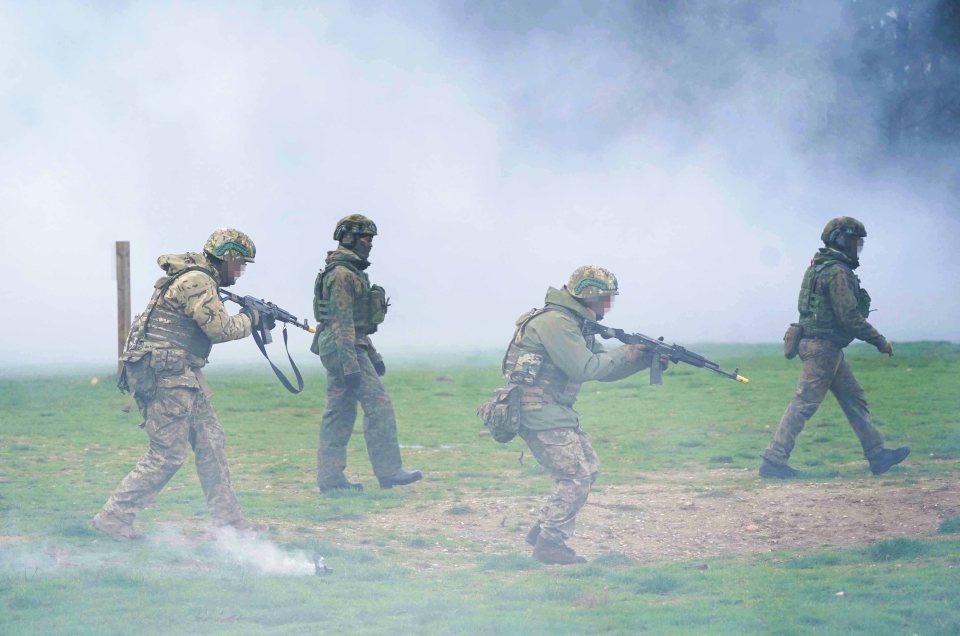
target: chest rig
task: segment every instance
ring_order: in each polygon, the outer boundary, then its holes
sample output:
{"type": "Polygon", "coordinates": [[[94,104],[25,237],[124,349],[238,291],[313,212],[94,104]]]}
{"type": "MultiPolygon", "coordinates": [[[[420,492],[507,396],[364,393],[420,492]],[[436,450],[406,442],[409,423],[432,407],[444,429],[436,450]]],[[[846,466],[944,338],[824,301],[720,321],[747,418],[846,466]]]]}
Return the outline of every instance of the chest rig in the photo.
{"type": "MultiPolygon", "coordinates": [[[[524,348],[521,344],[527,324],[536,317],[552,311],[558,311],[577,319],[568,311],[556,306],[550,306],[538,309],[533,309],[520,317],[513,337],[504,355],[502,362],[502,373],[509,383],[518,385],[524,388],[524,397],[521,401],[523,410],[537,410],[550,401],[566,406],[572,406],[576,400],[582,383],[571,382],[569,378],[546,354],[524,348]]],[[[586,344],[592,347],[594,336],[585,337],[586,344]]]]}
{"type": "Polygon", "coordinates": [[[385,319],[389,304],[384,288],[378,285],[371,285],[367,274],[350,263],[339,261],[330,264],[318,274],[315,282],[314,297],[314,317],[319,324],[318,332],[326,328],[332,314],[330,304],[335,301],[326,297],[324,286],[324,280],[327,274],[337,267],[344,267],[356,275],[360,282],[360,292],[353,298],[352,309],[354,326],[357,332],[368,335],[376,332],[378,327],[385,319]]]}

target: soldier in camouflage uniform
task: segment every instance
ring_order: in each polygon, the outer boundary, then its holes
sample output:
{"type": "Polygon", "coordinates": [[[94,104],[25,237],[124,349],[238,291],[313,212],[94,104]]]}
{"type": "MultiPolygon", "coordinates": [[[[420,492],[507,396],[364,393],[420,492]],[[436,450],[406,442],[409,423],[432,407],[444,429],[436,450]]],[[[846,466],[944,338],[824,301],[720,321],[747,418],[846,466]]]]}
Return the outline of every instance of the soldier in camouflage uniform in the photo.
{"type": "Polygon", "coordinates": [[[377,230],[375,224],[364,215],[352,214],[338,221],[333,237],[340,245],[327,255],[325,268],[317,275],[314,297],[314,313],[318,326],[311,350],[320,357],[327,374],[327,402],[320,430],[317,460],[317,482],[321,492],[340,489],[361,491],[362,484],[348,481],[344,473],[346,465],[346,448],[353,431],[359,402],[364,414],[363,431],[370,462],[382,488],[411,484],[423,477],[420,471],[403,470],[397,435],[395,416],[391,400],[380,378],[386,373],[385,364],[369,337],[384,320],[388,304],[383,288],[371,284],[365,271],[370,264],[368,259],[377,230]]]}
{"type": "Polygon", "coordinates": [[[265,528],[245,520],[230,480],[225,449],[225,433],[210,403],[210,390],[201,369],[206,363],[213,344],[245,338],[259,319],[254,310],[230,317],[218,295],[219,287],[232,285],[255,256],[255,245],[245,233],[226,228],[213,232],[201,252],[159,256],[158,263],[166,274],[157,281],[147,309],[134,320],[122,358],[120,388],[133,394],[144,420],[142,426],[149,437],[149,448],[132,471],[122,481],[94,519],[92,526],[118,540],[139,538],[133,524],[135,515],[149,505],[185,461],[188,447],[194,450],[196,467],[214,524],[244,530],[265,528]]]}
{"type": "Polygon", "coordinates": [[[574,271],[563,289],[549,287],[544,307],[527,312],[517,320],[515,334],[504,358],[503,371],[509,382],[519,386],[521,411],[519,433],[537,460],[555,480],[555,490],[541,510],[537,522],[527,535],[527,542],[534,546],[533,557],[545,564],[582,564],[585,560],[564,543],[573,534],[576,515],[585,503],[598,473],[598,458],[580,424],[578,415],[572,408],[583,382],[593,380],[608,382],[624,378],[650,366],[651,356],[642,345],[624,345],[608,352],[592,335],[582,335],[584,320],[599,321],[611,308],[618,291],[617,278],[607,270],[594,266],[583,266],[574,271]]]}
{"type": "Polygon", "coordinates": [[[843,349],[857,338],[874,346],[882,353],[893,355],[893,346],[868,321],[870,299],[853,270],[857,268],[866,233],[864,225],[853,217],[838,217],[828,222],[820,236],[825,245],[814,257],[804,276],[798,301],[799,323],[802,328],[799,352],[803,367],[796,391],[781,420],[771,443],[763,453],[759,474],[767,478],[790,478],[798,472],[787,464],[797,437],[829,392],[834,394],[859,440],[872,472],[879,475],[906,458],[911,448],[885,449],[882,435],[872,423],[864,393],[844,356],[843,349]]]}

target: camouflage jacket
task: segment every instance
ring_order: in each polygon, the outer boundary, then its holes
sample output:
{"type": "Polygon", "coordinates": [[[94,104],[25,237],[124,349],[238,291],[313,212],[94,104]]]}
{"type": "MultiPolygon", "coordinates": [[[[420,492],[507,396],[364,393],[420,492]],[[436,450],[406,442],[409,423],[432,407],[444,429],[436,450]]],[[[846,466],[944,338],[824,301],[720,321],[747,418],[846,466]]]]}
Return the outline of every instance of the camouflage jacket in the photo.
{"type": "Polygon", "coordinates": [[[861,288],[859,279],[853,271],[859,264],[857,260],[849,258],[841,252],[826,247],[819,250],[805,273],[798,301],[799,321],[803,328],[804,337],[823,338],[845,348],[854,338],[866,341],[879,349],[886,345],[886,340],[866,319],[869,314],[870,298],[866,291],[861,288]]]}
{"type": "Polygon", "coordinates": [[[217,270],[205,255],[196,253],[159,256],[158,264],[167,273],[155,283],[153,296],[145,311],[135,319],[122,359],[126,361],[136,361],[151,353],[151,366],[156,371],[159,386],[175,386],[202,387],[202,376],[198,376],[198,370],[206,364],[212,344],[244,338],[252,333],[250,318],[244,314],[229,315],[218,295],[219,277],[217,270]]]}
{"type": "Polygon", "coordinates": [[[650,366],[650,355],[641,356],[635,363],[628,362],[625,346],[608,351],[592,336],[583,336],[582,329],[584,320],[596,320],[595,314],[566,291],[550,287],[546,295],[544,311],[530,319],[527,312],[518,321],[518,326],[527,320],[516,336],[521,358],[543,359],[542,366],[536,373],[537,377],[529,386],[521,385],[521,424],[531,429],[541,430],[579,426],[578,416],[572,408],[583,382],[593,380],[608,382],[624,378],[650,366]]]}
{"type": "Polygon", "coordinates": [[[311,350],[319,356],[336,356],[344,375],[361,371],[357,356],[357,347],[366,351],[374,363],[380,359],[369,336],[373,329],[370,325],[358,324],[357,316],[363,314],[358,305],[369,301],[370,282],[364,270],[369,266],[369,262],[347,248],[339,247],[327,254],[325,270],[321,272],[315,285],[314,311],[318,327],[311,350]],[[334,266],[340,264],[347,266],[334,266]]]}

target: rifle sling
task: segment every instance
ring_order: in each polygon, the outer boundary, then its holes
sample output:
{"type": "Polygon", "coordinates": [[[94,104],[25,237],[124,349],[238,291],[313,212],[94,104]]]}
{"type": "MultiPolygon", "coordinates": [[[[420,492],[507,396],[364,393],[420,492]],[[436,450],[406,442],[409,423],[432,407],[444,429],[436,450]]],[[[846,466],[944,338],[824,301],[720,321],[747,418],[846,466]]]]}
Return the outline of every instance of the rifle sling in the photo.
{"type": "Polygon", "coordinates": [[[296,389],[293,386],[276,365],[270,360],[261,336],[258,329],[254,328],[252,331],[253,338],[261,352],[270,364],[274,372],[285,388],[289,391],[294,394],[300,393],[303,389],[304,383],[301,375],[289,352],[288,345],[288,333],[285,323],[283,329],[283,339],[286,352],[291,366],[294,372],[298,385],[296,389]]]}

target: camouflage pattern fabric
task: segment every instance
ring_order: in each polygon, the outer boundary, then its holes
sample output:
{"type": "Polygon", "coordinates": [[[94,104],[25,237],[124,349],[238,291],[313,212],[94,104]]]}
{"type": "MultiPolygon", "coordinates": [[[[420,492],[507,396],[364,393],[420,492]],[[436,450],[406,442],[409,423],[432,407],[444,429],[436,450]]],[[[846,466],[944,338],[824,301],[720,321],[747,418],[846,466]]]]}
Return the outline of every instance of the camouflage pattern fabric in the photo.
{"type": "Polygon", "coordinates": [[[518,329],[511,344],[517,351],[507,350],[503,374],[510,380],[519,383],[521,409],[519,434],[540,464],[548,471],[555,481],[554,491],[541,510],[539,520],[543,538],[558,542],[564,541],[574,530],[576,515],[585,503],[598,473],[599,464],[597,456],[580,426],[579,417],[573,407],[582,383],[590,380],[611,381],[622,379],[650,366],[651,354],[637,352],[636,346],[625,345],[608,352],[593,336],[584,336],[582,332],[583,320],[596,320],[595,313],[575,298],[566,288],[560,290],[550,287],[545,298],[545,311],[535,313],[527,312],[517,320],[518,329]],[[522,377],[526,372],[531,378],[522,377]]]}
{"type": "Polygon", "coordinates": [[[315,293],[315,318],[321,323],[315,338],[312,350],[320,356],[335,355],[344,375],[361,371],[356,351],[363,349],[369,352],[375,360],[379,358],[369,337],[371,325],[366,324],[371,283],[364,271],[370,264],[347,248],[339,247],[328,253],[326,266],[344,262],[347,266],[334,267],[324,274],[315,293]]]}
{"type": "Polygon", "coordinates": [[[319,354],[327,374],[327,403],[320,429],[317,459],[317,480],[320,487],[331,486],[343,480],[346,463],[346,447],[354,429],[358,401],[363,411],[363,431],[369,459],[378,478],[390,477],[402,468],[397,433],[396,420],[391,400],[373,365],[383,361],[368,335],[369,326],[358,323],[357,317],[366,315],[366,309],[356,305],[369,302],[370,283],[364,272],[369,263],[350,250],[341,246],[327,255],[327,265],[344,261],[350,265],[331,268],[323,277],[320,289],[315,289],[315,307],[324,306],[324,320],[315,340],[313,351],[319,354]],[[361,379],[359,388],[355,391],[348,389],[343,376],[358,373],[361,379]]]}
{"type": "MultiPolygon", "coordinates": [[[[650,354],[644,354],[631,363],[628,353],[630,344],[608,351],[592,336],[582,336],[582,321],[595,319],[594,313],[576,299],[565,289],[560,290],[550,287],[545,298],[546,308],[551,309],[531,318],[515,337],[519,351],[516,357],[518,367],[522,364],[537,370],[535,380],[521,382],[521,426],[536,430],[545,430],[555,428],[575,428],[579,426],[578,414],[572,409],[583,382],[593,380],[608,382],[622,379],[649,367],[651,359],[650,354]],[[530,360],[541,360],[531,365],[530,360]]],[[[512,369],[504,369],[508,380],[517,382],[512,369]]],[[[522,315],[519,322],[528,317],[529,313],[522,315]]]]}
{"type": "Polygon", "coordinates": [[[197,471],[211,517],[218,526],[232,523],[243,518],[230,478],[226,456],[224,431],[206,395],[201,391],[189,388],[158,388],[155,397],[146,402],[142,411],[145,418],[144,427],[149,437],[149,449],[141,458],[134,469],[124,478],[103,507],[103,511],[127,524],[132,524],[136,514],[148,506],[186,460],[188,446],[194,450],[197,471]]]}
{"type": "Polygon", "coordinates": [[[586,502],[592,485],[597,478],[599,467],[598,458],[585,433],[579,429],[563,428],[539,431],[521,428],[519,433],[537,460],[555,480],[555,489],[540,511],[538,519],[541,529],[541,536],[553,542],[563,542],[574,533],[576,516],[586,502]]]}
{"type": "Polygon", "coordinates": [[[797,438],[807,422],[817,410],[829,391],[833,393],[860,441],[864,455],[868,460],[883,450],[884,438],[872,423],[863,389],[854,376],[845,358],[841,347],[827,340],[806,338],[800,341],[799,352],[803,367],[796,391],[779,424],[772,441],[762,455],[766,459],[775,464],[786,464],[793,449],[797,438]]]}
{"type": "Polygon", "coordinates": [[[187,347],[192,341],[183,332],[206,339],[208,352],[210,344],[243,338],[251,333],[251,320],[243,313],[230,317],[218,295],[219,280],[216,267],[201,253],[160,256],[158,263],[168,275],[157,281],[154,295],[145,312],[138,317],[139,335],[132,330],[127,349],[122,356],[129,387],[139,406],[150,442],[148,451],[117,488],[104,507],[105,513],[130,524],[136,513],[148,506],[185,461],[188,444],[194,450],[198,474],[214,521],[221,525],[243,518],[230,479],[225,452],[224,431],[209,401],[210,391],[201,370],[208,360],[187,347]]]}
{"type": "Polygon", "coordinates": [[[830,248],[821,248],[805,273],[798,301],[799,321],[806,335],[830,340],[842,348],[855,339],[863,340],[881,350],[886,344],[886,339],[865,319],[869,313],[869,295],[861,288],[859,279],[852,271],[859,265],[858,261],[830,248]]]}
{"type": "Polygon", "coordinates": [[[401,469],[402,465],[398,441],[395,415],[391,400],[375,370],[368,351],[358,347],[355,354],[362,380],[359,387],[354,393],[345,385],[338,357],[332,354],[321,358],[327,373],[327,402],[320,429],[317,459],[317,482],[320,487],[331,486],[343,481],[346,464],[346,448],[354,428],[358,401],[363,411],[363,433],[370,462],[378,478],[387,478],[401,469]]]}

